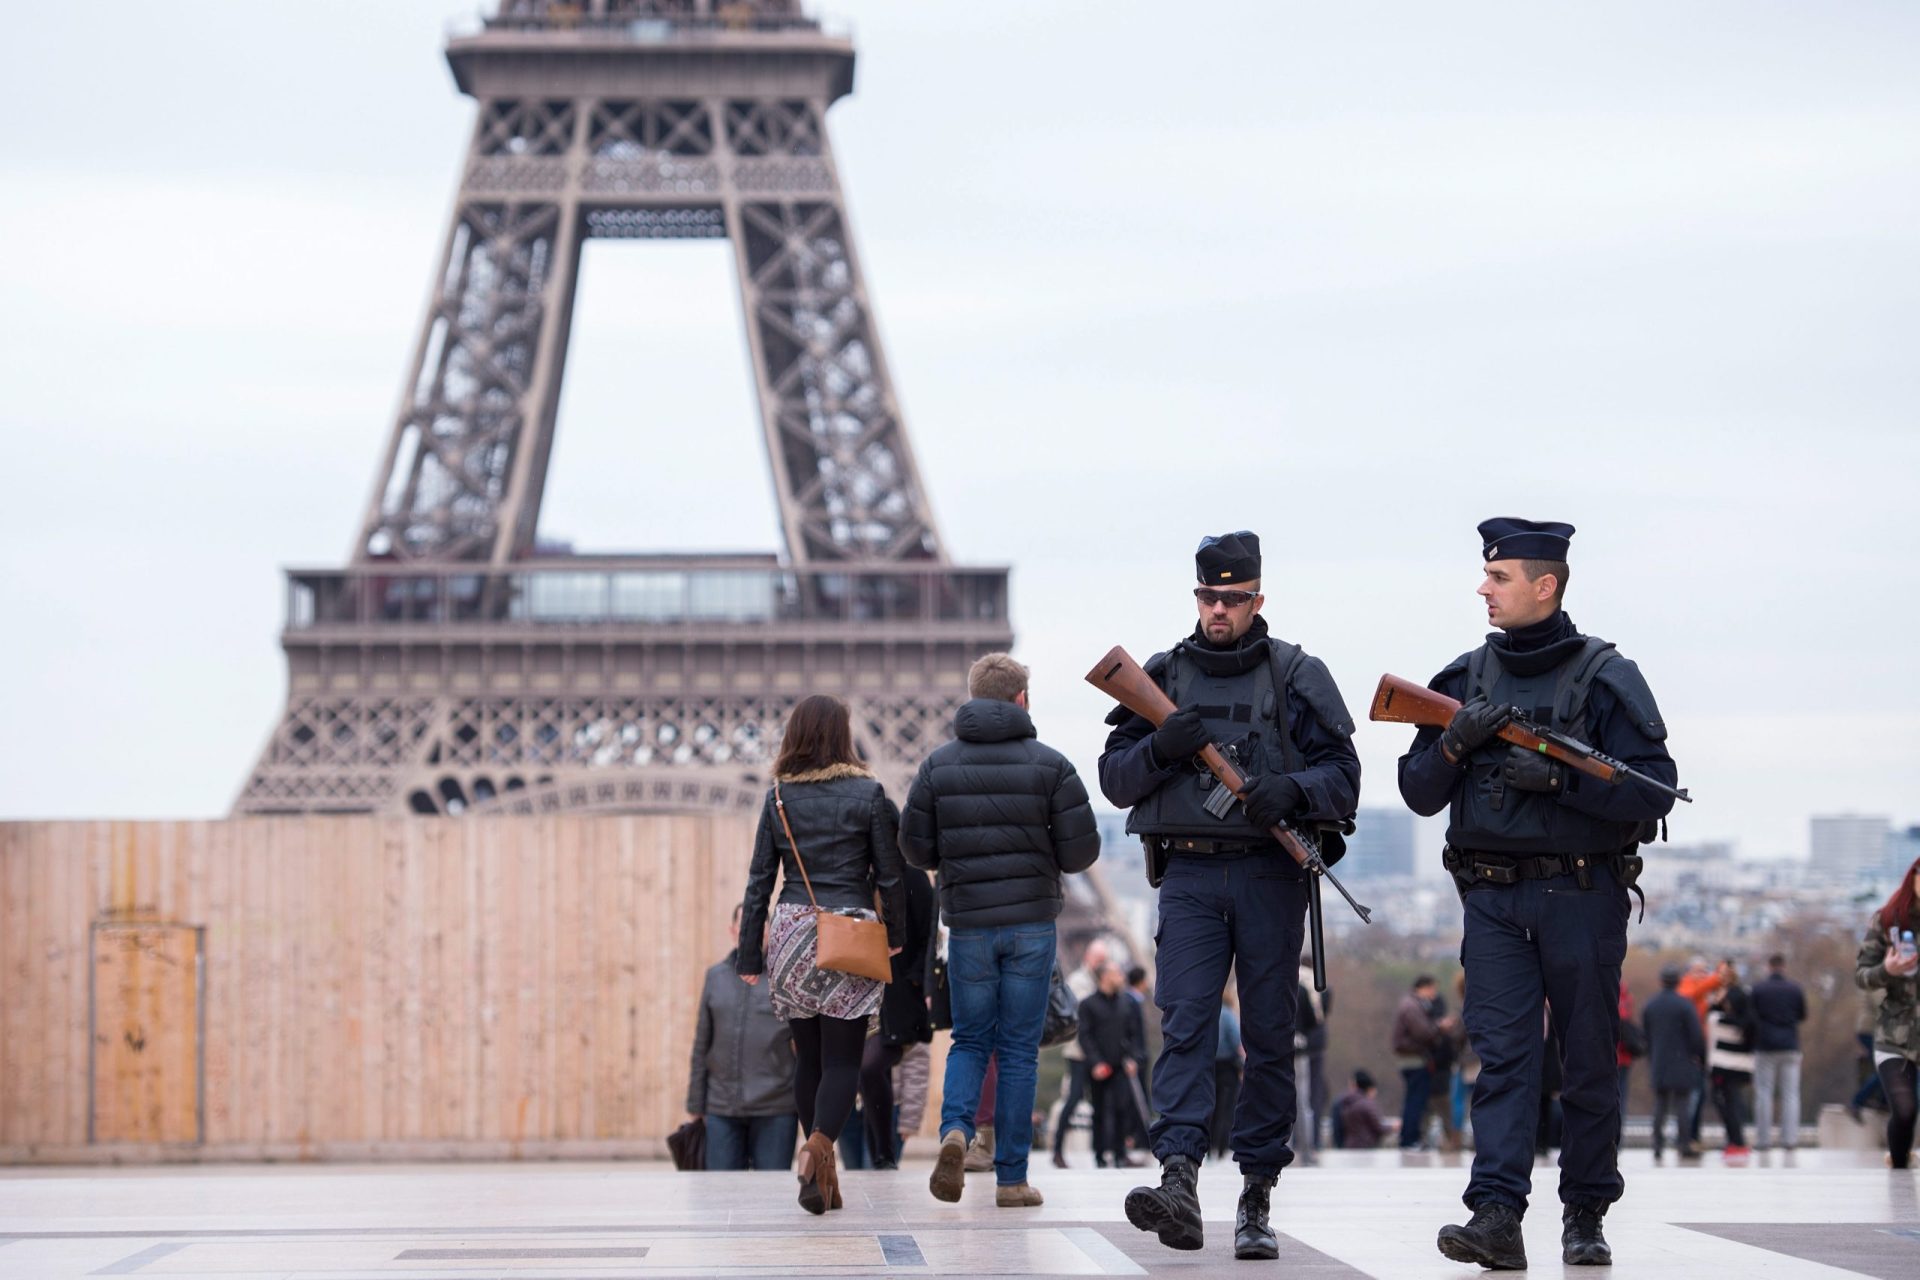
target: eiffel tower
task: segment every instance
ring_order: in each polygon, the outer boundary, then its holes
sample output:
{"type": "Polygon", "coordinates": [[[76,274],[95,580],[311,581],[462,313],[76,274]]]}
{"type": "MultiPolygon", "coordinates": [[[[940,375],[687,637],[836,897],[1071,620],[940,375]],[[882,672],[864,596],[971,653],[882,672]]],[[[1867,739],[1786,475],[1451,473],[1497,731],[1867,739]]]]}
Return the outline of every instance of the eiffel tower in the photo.
{"type": "Polygon", "coordinates": [[[799,697],[828,691],[850,702],[859,746],[897,799],[924,753],[943,739],[973,657],[1011,645],[1006,568],[960,568],[947,559],[907,437],[849,226],[824,115],[853,86],[854,46],[784,0],[505,0],[477,31],[450,39],[446,55],[458,88],[479,105],[433,288],[389,441],[346,568],[288,571],[284,644],[289,670],[287,706],[233,808],[236,814],[307,812],[415,814],[751,810],[760,800],[785,718],[799,697]],[[586,239],[727,238],[734,252],[785,554],[591,557],[542,553],[535,537],[554,433],[583,244],[586,239]]]}

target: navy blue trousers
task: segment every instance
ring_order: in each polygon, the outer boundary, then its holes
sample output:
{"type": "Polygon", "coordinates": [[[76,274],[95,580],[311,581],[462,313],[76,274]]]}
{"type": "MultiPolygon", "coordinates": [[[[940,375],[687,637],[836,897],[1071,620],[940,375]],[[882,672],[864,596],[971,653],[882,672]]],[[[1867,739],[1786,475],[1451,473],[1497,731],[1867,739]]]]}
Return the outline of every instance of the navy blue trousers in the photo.
{"type": "Polygon", "coordinates": [[[1461,955],[1466,981],[1464,1024],[1481,1065],[1471,1111],[1476,1153],[1465,1201],[1470,1208],[1492,1199],[1523,1213],[1527,1206],[1538,1124],[1546,1019],[1550,1017],[1562,1050],[1562,1104],[1564,1123],[1559,1193],[1563,1204],[1606,1206],[1624,1191],[1616,1160],[1620,1101],[1617,1072],[1618,1000],[1629,910],[1628,893],[1603,866],[1595,866],[1590,890],[1581,890],[1573,876],[1524,881],[1510,886],[1477,884],[1464,895],[1465,928],[1461,955]]]}
{"type": "Polygon", "coordinates": [[[1153,1107],[1159,1115],[1149,1130],[1154,1153],[1160,1160],[1179,1153],[1201,1164],[1208,1153],[1215,1089],[1215,1061],[1222,996],[1230,966],[1236,975],[1246,1065],[1228,1142],[1243,1174],[1274,1177],[1294,1158],[1290,1143],[1296,1111],[1293,1038],[1307,891],[1302,874],[1276,847],[1272,852],[1228,857],[1173,855],[1160,888],[1155,1001],[1162,1014],[1163,1048],[1151,1077],[1153,1107]]]}

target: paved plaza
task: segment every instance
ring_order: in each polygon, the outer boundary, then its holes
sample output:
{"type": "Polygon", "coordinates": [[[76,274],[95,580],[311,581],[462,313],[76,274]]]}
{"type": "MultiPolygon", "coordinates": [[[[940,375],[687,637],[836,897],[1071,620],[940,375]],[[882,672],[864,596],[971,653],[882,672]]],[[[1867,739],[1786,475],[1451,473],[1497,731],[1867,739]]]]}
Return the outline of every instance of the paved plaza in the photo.
{"type": "MultiPolygon", "coordinates": [[[[1464,1170],[1455,1156],[1328,1152],[1319,1167],[1289,1171],[1274,1205],[1283,1254],[1277,1264],[1234,1262],[1229,1238],[1238,1178],[1221,1165],[1202,1171],[1209,1243],[1203,1253],[1175,1254],[1127,1225],[1119,1207],[1135,1171],[1036,1171],[1048,1204],[1032,1211],[996,1209],[989,1175],[975,1175],[960,1205],[938,1204],[926,1194],[926,1161],[893,1173],[846,1173],[846,1209],[815,1219],[796,1208],[791,1177],[760,1174],[684,1174],[650,1163],[0,1169],[0,1278],[42,1280],[89,1276],[218,1277],[222,1280],[392,1280],[503,1277],[597,1280],[652,1276],[1203,1275],[1454,1277],[1478,1274],[1435,1253],[1434,1230],[1457,1217],[1464,1170]]],[[[1653,1167],[1649,1152],[1627,1152],[1628,1195],[1608,1219],[1618,1277],[1920,1277],[1920,1181],[1864,1151],[1755,1156],[1747,1166],[1653,1167]]],[[[1534,1272],[1559,1272],[1557,1206],[1549,1194],[1526,1223],[1534,1272]]],[[[1540,1168],[1536,1185],[1552,1188],[1553,1170],[1540,1168]]]]}

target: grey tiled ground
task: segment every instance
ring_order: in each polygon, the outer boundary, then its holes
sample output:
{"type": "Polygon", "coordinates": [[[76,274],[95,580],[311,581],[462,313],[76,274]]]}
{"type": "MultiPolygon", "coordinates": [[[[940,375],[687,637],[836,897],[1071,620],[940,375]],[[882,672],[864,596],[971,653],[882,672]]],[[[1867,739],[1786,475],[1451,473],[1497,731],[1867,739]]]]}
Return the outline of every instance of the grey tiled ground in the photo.
{"type": "MultiPolygon", "coordinates": [[[[274,1280],[477,1280],[481,1277],[602,1280],[670,1275],[1117,1275],[1460,1278],[1478,1273],[1443,1260],[1432,1247],[1436,1228],[1459,1217],[1466,1162],[1456,1156],[1330,1153],[1319,1168],[1290,1170],[1276,1199],[1275,1224],[1285,1235],[1279,1264],[1234,1263],[1230,1232],[1237,1182],[1231,1169],[1208,1167],[1200,1180],[1209,1233],[1205,1251],[1175,1254],[1126,1225],[1120,1202],[1139,1176],[1131,1171],[1035,1170],[1048,1202],[1036,1210],[997,1210],[987,1178],[976,1178],[958,1206],[928,1197],[925,1163],[888,1174],[846,1174],[846,1209],[815,1219],[797,1209],[790,1177],[768,1174],[681,1174],[649,1164],[301,1166],[0,1170],[0,1279],[45,1280],[97,1275],[274,1280]]],[[[1758,1158],[1746,1166],[1654,1167],[1647,1152],[1627,1153],[1628,1195],[1607,1222],[1618,1258],[1609,1278],[1701,1276],[1920,1278],[1920,1220],[1914,1173],[1888,1171],[1873,1153],[1814,1152],[1758,1158]]],[[[1558,1269],[1558,1213],[1550,1195],[1527,1220],[1527,1243],[1537,1271],[1558,1269]]],[[[1542,1166],[1535,1183],[1551,1189],[1555,1170],[1542,1166]]]]}

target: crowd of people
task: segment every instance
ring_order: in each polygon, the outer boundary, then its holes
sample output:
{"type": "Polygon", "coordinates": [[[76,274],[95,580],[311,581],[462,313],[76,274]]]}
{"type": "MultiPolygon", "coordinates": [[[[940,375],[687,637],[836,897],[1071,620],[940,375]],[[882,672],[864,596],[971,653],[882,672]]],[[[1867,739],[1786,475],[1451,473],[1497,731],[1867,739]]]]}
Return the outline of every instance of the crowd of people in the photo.
{"type": "MultiPolygon", "coordinates": [[[[1063,876],[1087,869],[1100,852],[1089,796],[1070,762],[1035,736],[1027,669],[1004,653],[974,663],[951,740],[930,752],[898,810],[856,752],[847,705],[826,695],[803,698],[789,718],[760,820],[731,956],[707,974],[687,1106],[709,1129],[708,1168],[794,1168],[801,1206],[816,1215],[841,1207],[840,1164],[894,1168],[927,1103],[927,1047],[937,1025],[951,1028],[930,1194],[957,1202],[970,1172],[994,1171],[996,1206],[1041,1205],[1029,1172],[1042,1035],[1070,1036],[1051,1156],[1066,1165],[1065,1136],[1085,1102],[1096,1166],[1159,1163],[1160,1180],[1125,1195],[1126,1218],[1175,1250],[1204,1246],[1197,1183],[1203,1161],[1230,1155],[1242,1176],[1233,1247],[1237,1259],[1277,1258],[1270,1203],[1282,1169],[1312,1159],[1323,1125],[1339,1148],[1372,1147],[1393,1129],[1366,1069],[1333,1099],[1324,1073],[1332,995],[1300,983],[1309,873],[1284,853],[1290,839],[1337,862],[1357,804],[1360,773],[1351,717],[1325,664],[1266,629],[1259,538],[1244,530],[1200,542],[1193,632],[1143,669],[1172,709],[1151,718],[1122,700],[1099,762],[1100,789],[1142,840],[1159,907],[1154,970],[1118,968],[1096,940],[1069,975],[1059,972],[1063,876]]],[[[1725,1155],[1799,1140],[1801,990],[1777,955],[1750,989],[1732,961],[1671,969],[1638,1017],[1621,971],[1640,855],[1680,792],[1660,713],[1638,669],[1562,611],[1571,525],[1500,518],[1482,523],[1483,600],[1495,632],[1432,679],[1441,718],[1423,722],[1399,767],[1401,797],[1417,814],[1450,813],[1444,863],[1460,892],[1465,935],[1451,1002],[1432,976],[1420,976],[1396,1009],[1387,1045],[1403,1082],[1400,1147],[1474,1145],[1468,1222],[1439,1230],[1444,1256],[1500,1270],[1526,1267],[1521,1231],[1536,1151],[1560,1147],[1563,1261],[1582,1266],[1612,1261],[1601,1220],[1625,1187],[1617,1166],[1628,1083],[1645,1058],[1656,1103],[1654,1150],[1698,1154],[1702,1108],[1711,1101],[1726,1133],[1725,1155]],[[1542,744],[1542,731],[1581,741],[1626,769],[1599,785],[1542,744]]],[[[1917,864],[1875,916],[1858,955],[1857,983],[1879,1001],[1866,1041],[1888,1118],[1889,1161],[1907,1168],[1915,1123],[1917,864]]]]}

